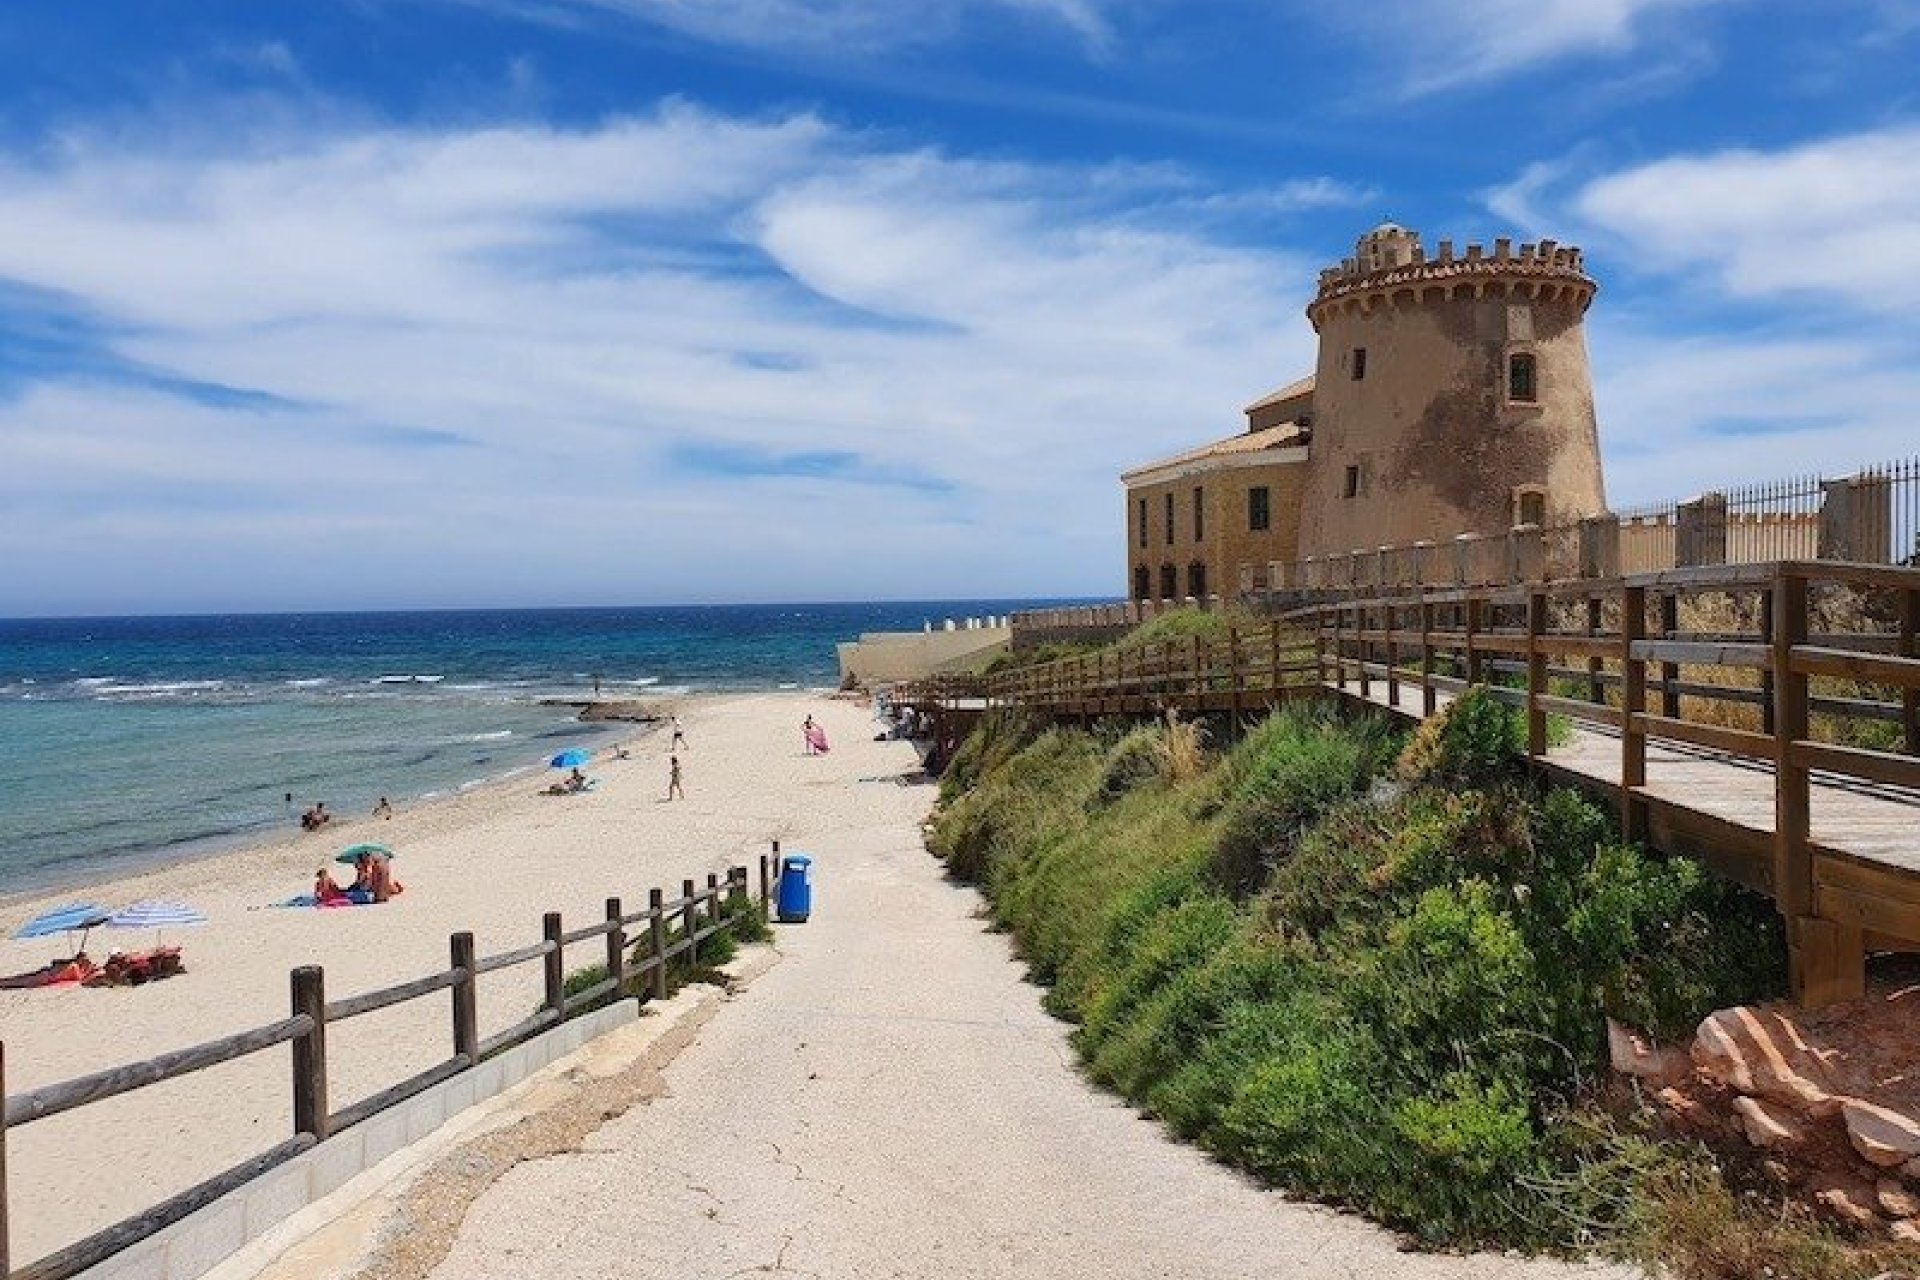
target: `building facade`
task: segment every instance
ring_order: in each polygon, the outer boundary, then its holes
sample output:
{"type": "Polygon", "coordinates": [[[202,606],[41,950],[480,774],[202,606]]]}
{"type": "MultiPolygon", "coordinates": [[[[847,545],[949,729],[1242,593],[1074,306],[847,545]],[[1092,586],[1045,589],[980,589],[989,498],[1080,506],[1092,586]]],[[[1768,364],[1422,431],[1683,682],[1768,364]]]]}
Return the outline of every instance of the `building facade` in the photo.
{"type": "Polygon", "coordinates": [[[1583,321],[1597,289],[1576,248],[1496,240],[1491,252],[1472,244],[1459,255],[1445,239],[1431,258],[1416,233],[1388,223],[1360,238],[1354,256],[1323,272],[1308,314],[1320,341],[1315,374],[1247,407],[1247,432],[1124,474],[1128,506],[1128,587],[1134,599],[1236,592],[1246,569],[1263,582],[1268,563],[1502,531],[1517,525],[1565,523],[1606,510],[1583,321]],[[1263,528],[1256,525],[1254,490],[1266,491],[1263,528]]]}

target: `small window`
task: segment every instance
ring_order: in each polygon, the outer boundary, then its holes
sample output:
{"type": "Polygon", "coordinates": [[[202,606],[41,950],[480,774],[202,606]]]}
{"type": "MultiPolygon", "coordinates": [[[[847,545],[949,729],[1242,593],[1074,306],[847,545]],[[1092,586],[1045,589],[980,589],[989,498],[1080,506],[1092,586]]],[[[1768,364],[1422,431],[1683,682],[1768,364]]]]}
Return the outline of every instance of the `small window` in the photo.
{"type": "Polygon", "coordinates": [[[1353,380],[1357,381],[1365,379],[1367,364],[1367,349],[1363,347],[1357,347],[1352,350],[1351,363],[1351,376],[1353,380]]]}
{"type": "Polygon", "coordinates": [[[1516,490],[1515,499],[1515,524],[1520,525],[1544,526],[1546,522],[1546,493],[1536,488],[1516,490]]]}
{"type": "Polygon", "coordinates": [[[1136,600],[1147,600],[1150,595],[1150,572],[1145,565],[1135,566],[1133,577],[1133,595],[1136,600]]]}
{"type": "Polygon", "coordinates": [[[1164,496],[1165,534],[1165,543],[1170,546],[1175,542],[1175,496],[1170,490],[1164,496]]]}
{"type": "Polygon", "coordinates": [[[1137,500],[1137,542],[1140,547],[1145,548],[1148,544],[1148,519],[1147,500],[1143,497],[1137,500]]]}
{"type": "Polygon", "coordinates": [[[1208,593],[1207,574],[1205,563],[1193,562],[1188,567],[1188,596],[1204,599],[1208,593]]]}
{"type": "Polygon", "coordinates": [[[1535,356],[1530,353],[1514,353],[1509,358],[1508,383],[1508,397],[1511,402],[1534,403],[1537,398],[1537,369],[1535,356]]]}
{"type": "Polygon", "coordinates": [[[1343,493],[1343,497],[1347,499],[1353,499],[1358,497],[1360,492],[1361,468],[1357,465],[1348,465],[1345,469],[1343,493]]]}
{"type": "Polygon", "coordinates": [[[1248,494],[1248,529],[1253,532],[1267,531],[1270,527],[1270,492],[1267,486],[1250,487],[1248,494]]]}
{"type": "Polygon", "coordinates": [[[1197,542],[1204,540],[1204,521],[1203,490],[1197,486],[1192,492],[1193,538],[1197,542]]]}
{"type": "Polygon", "coordinates": [[[1178,581],[1176,568],[1171,564],[1164,564],[1160,571],[1160,599],[1174,599],[1178,597],[1178,581]]]}

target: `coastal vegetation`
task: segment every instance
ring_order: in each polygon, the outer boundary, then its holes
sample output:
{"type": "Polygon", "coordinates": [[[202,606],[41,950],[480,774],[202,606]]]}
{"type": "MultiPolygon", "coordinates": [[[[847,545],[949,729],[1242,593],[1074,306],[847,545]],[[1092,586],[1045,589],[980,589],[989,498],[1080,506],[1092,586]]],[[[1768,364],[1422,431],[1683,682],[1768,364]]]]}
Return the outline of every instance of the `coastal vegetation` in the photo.
{"type": "Polygon", "coordinates": [[[1483,690],[1464,695],[1409,737],[1375,719],[1339,720],[1323,707],[1286,709],[1229,741],[1190,721],[1089,731],[1050,727],[1012,711],[991,715],[952,760],[929,844],[956,877],[981,884],[1057,1015],[1069,1020],[1089,1075],[1225,1160],[1288,1190],[1362,1211],[1430,1245],[1608,1253],[1657,1260],[1681,1276],[1853,1276],[1889,1249],[1850,1243],[1788,1213],[1731,1158],[1663,1130],[1652,1107],[1608,1074],[1606,1017],[1674,1040],[1716,1008],[1780,995],[1786,982],[1780,922],[1770,903],[1683,860],[1664,860],[1619,840],[1610,816],[1572,792],[1540,789],[1519,768],[1519,717],[1483,690]]]}

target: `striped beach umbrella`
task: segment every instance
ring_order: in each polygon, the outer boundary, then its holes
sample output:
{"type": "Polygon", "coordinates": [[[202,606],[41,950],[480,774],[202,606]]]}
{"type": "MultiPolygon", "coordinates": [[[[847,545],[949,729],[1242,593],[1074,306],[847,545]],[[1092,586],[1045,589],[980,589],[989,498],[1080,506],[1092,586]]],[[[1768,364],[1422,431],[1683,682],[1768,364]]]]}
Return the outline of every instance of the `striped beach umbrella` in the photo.
{"type": "Polygon", "coordinates": [[[206,923],[206,918],[198,909],[180,902],[147,900],[132,904],[112,913],[105,922],[109,927],[162,929],[167,927],[196,926],[206,923]]]}
{"type": "Polygon", "coordinates": [[[32,939],[75,930],[86,930],[104,923],[110,913],[97,904],[81,902],[68,905],[39,915],[25,922],[13,935],[16,939],[32,939]]]}

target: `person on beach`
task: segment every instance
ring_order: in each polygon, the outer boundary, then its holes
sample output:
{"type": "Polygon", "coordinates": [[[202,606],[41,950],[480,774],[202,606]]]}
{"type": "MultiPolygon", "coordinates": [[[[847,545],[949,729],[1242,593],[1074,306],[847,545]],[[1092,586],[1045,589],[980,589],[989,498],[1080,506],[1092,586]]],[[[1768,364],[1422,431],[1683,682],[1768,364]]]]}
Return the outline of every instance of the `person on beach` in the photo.
{"type": "Polygon", "coordinates": [[[682,722],[678,714],[671,717],[672,733],[670,744],[670,750],[684,749],[687,745],[682,722]]]}
{"type": "Polygon", "coordinates": [[[327,868],[323,866],[317,870],[313,891],[314,906],[323,906],[350,901],[349,895],[338,887],[327,868]]]}
{"type": "Polygon", "coordinates": [[[566,789],[570,792],[580,792],[586,789],[588,780],[578,767],[574,767],[571,771],[566,783],[566,789]]]}
{"type": "Polygon", "coordinates": [[[815,755],[814,740],[816,726],[811,714],[807,714],[802,726],[804,755],[815,755]]]}
{"type": "Polygon", "coordinates": [[[677,798],[685,799],[682,784],[682,768],[677,755],[670,755],[670,772],[666,800],[670,801],[677,798]]]}
{"type": "Polygon", "coordinates": [[[372,812],[373,817],[391,820],[395,812],[387,797],[381,796],[372,812]]]}

